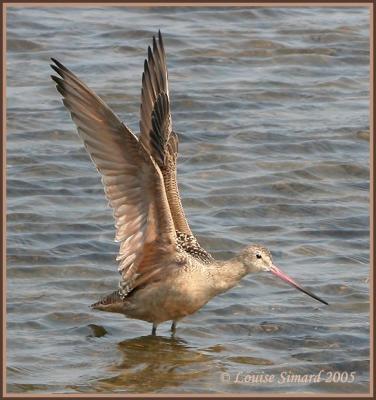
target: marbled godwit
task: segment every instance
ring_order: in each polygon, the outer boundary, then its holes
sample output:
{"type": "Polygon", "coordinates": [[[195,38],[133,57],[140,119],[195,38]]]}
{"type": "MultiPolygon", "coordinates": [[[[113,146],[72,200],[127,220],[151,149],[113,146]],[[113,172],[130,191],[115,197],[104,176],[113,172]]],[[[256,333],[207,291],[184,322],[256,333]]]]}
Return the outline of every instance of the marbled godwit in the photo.
{"type": "Polygon", "coordinates": [[[162,38],[160,33],[157,41],[153,36],[153,49],[149,47],[142,78],[139,139],[118,118],[104,102],[68,69],[54,58],[52,67],[61,77],[52,76],[83,141],[85,146],[102,178],[105,193],[114,214],[116,230],[116,241],[121,242],[117,259],[121,276],[119,288],[93,305],[93,309],[121,313],[129,317],[151,322],[153,326],[152,334],[156,333],[157,324],[167,321],[172,321],[171,331],[175,331],[177,321],[199,309],[213,297],[232,288],[247,274],[264,271],[272,273],[291,285],[322,303],[326,302],[298,284],[274,265],[270,251],[259,245],[248,246],[239,255],[227,261],[218,261],[202,248],[193,234],[185,217],[178,190],[176,174],[176,164],[178,149],[178,137],[172,129],[166,60],[162,38]]]}

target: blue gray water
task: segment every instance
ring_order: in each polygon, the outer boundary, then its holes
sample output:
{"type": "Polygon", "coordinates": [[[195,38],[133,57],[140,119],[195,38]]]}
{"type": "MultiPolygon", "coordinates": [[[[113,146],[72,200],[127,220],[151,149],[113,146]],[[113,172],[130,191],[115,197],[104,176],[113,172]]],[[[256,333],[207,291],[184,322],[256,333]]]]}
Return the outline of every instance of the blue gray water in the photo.
{"type": "Polygon", "coordinates": [[[50,8],[9,8],[7,18],[7,52],[8,268],[8,360],[7,379],[10,392],[112,392],[207,392],[272,393],[285,392],[368,392],[369,381],[369,65],[368,12],[365,8],[50,8]],[[180,322],[175,339],[170,336],[168,323],[161,325],[157,337],[149,337],[151,325],[113,314],[90,311],[89,305],[118,286],[118,278],[112,214],[106,203],[100,180],[49,77],[49,58],[54,56],[71,68],[114,109],[123,120],[137,133],[141,77],[147,47],[158,28],[163,31],[168,60],[174,129],[180,133],[179,177],[184,206],[193,229],[202,244],[218,258],[228,258],[250,242],[262,243],[272,250],[276,264],[331,304],[326,307],[265,273],[245,278],[238,287],[208,303],[202,310],[180,322]],[[306,382],[305,374],[318,374],[321,370],[320,382],[306,382]],[[300,375],[302,382],[287,382],[287,376],[300,375]],[[275,374],[274,382],[264,382],[269,374],[275,374]]]}

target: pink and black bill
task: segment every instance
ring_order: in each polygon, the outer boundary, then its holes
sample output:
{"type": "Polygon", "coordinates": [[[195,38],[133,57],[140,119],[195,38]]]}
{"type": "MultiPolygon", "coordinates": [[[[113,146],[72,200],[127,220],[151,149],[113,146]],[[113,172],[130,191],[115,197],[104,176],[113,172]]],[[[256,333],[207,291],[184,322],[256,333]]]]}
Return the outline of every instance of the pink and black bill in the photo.
{"type": "Polygon", "coordinates": [[[272,273],[287,283],[292,286],[311,297],[326,305],[330,305],[328,303],[308,290],[304,288],[287,275],[280,270],[280,269],[273,265],[270,270],[271,274],[272,273]]]}

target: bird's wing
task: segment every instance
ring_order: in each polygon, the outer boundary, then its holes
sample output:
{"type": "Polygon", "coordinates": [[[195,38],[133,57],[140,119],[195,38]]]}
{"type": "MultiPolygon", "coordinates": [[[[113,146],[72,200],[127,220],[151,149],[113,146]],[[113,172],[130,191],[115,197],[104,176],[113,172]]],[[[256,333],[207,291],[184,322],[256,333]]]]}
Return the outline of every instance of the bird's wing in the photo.
{"type": "Polygon", "coordinates": [[[155,37],[153,37],[153,50],[148,46],[148,56],[144,63],[144,71],[142,77],[142,83],[140,113],[140,141],[145,148],[159,164],[163,164],[166,147],[171,133],[171,120],[169,96],[168,81],[168,76],[165,53],[161,34],[159,31],[158,43],[155,37]],[[154,117],[158,118],[160,125],[157,133],[153,128],[153,121],[157,122],[154,117]],[[159,103],[158,109],[154,108],[158,99],[159,103]],[[155,115],[156,112],[164,114],[155,115]]]}
{"type": "Polygon", "coordinates": [[[51,76],[63,98],[63,102],[69,111],[87,150],[101,175],[105,193],[114,214],[116,230],[116,241],[120,241],[120,250],[117,258],[121,275],[121,292],[124,296],[136,287],[141,278],[143,282],[150,277],[162,272],[161,268],[153,270],[150,266],[159,266],[161,258],[174,251],[176,244],[176,235],[165,191],[163,177],[159,168],[132,132],[125,126],[105,103],[70,71],[60,63],[53,59],[54,65],[50,65],[61,77],[51,76]]]}
{"type": "Polygon", "coordinates": [[[178,151],[178,138],[175,132],[172,131],[172,123],[168,85],[168,76],[165,53],[161,34],[159,31],[158,41],[153,36],[153,49],[148,48],[148,57],[144,64],[144,71],[142,77],[142,84],[140,114],[140,141],[144,147],[157,163],[162,172],[168,200],[172,216],[176,230],[187,235],[192,235],[192,233],[184,213],[178,189],[176,163],[178,151]]]}

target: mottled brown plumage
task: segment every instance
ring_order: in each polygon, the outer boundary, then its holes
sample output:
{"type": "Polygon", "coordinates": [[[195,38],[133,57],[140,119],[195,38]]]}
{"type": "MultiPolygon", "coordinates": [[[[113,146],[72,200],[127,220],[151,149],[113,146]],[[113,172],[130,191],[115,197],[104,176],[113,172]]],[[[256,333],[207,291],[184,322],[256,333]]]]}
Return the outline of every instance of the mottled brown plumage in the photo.
{"type": "Polygon", "coordinates": [[[59,76],[52,76],[84,144],[102,178],[105,194],[113,211],[116,229],[116,240],[120,245],[117,259],[121,276],[119,289],[92,305],[94,309],[121,313],[129,317],[152,322],[154,334],[156,325],[164,321],[173,320],[172,330],[176,328],[176,321],[198,310],[214,296],[231,288],[247,273],[262,271],[270,271],[316,299],[323,301],[294,282],[273,265],[270,251],[260,246],[249,246],[235,258],[226,262],[216,260],[200,246],[189,226],[181,203],[177,182],[176,166],[178,150],[178,138],[172,127],[166,60],[162,37],[159,31],[158,40],[153,37],[153,50],[149,47],[142,80],[140,119],[140,135],[138,139],[118,118],[109,107],[74,74],[54,58],[52,67],[59,76]]]}

